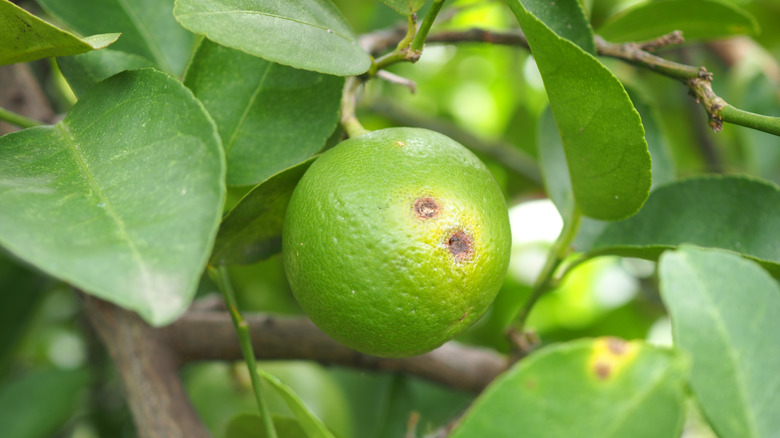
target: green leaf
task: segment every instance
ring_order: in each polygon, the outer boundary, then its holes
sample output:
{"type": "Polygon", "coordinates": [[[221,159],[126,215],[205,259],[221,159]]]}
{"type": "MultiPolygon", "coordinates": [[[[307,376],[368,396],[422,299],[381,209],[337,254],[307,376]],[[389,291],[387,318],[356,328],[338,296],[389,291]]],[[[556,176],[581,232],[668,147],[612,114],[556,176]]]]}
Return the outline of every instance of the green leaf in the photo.
{"type": "Polygon", "coordinates": [[[215,126],[203,107],[183,85],[166,74],[150,69],[122,73],[98,84],[82,97],[63,121],[54,126],[37,127],[0,137],[0,243],[14,254],[52,276],[62,279],[87,292],[139,313],[153,325],[169,323],[187,308],[193,297],[217,230],[225,191],[224,182],[225,164],[215,126]]]}
{"type": "Polygon", "coordinates": [[[0,0],[0,65],[25,62],[48,57],[73,55],[105,47],[115,42],[121,36],[117,33],[97,35],[82,39],[73,34],[58,28],[46,22],[7,0],[0,0]]]}
{"type": "Polygon", "coordinates": [[[637,4],[622,11],[612,17],[598,29],[599,35],[608,40],[618,42],[650,40],[680,29],[686,40],[720,38],[742,34],[757,35],[759,31],[758,23],[748,12],[732,3],[718,0],[662,0],[637,4]]]}
{"type": "Polygon", "coordinates": [[[720,438],[743,438],[776,437],[780,429],[780,359],[777,336],[780,331],[780,285],[754,262],[726,252],[682,246],[678,251],[665,252],[659,263],[662,297],[670,312],[675,345],[689,353],[693,360],[690,386],[702,410],[720,438]]]}
{"type": "MultiPolygon", "coordinates": [[[[224,438],[267,438],[262,417],[257,414],[242,413],[234,417],[228,424],[224,438]]],[[[283,438],[307,438],[309,437],[294,418],[272,415],[275,428],[278,437],[283,438]]]]}
{"type": "Polygon", "coordinates": [[[293,2],[286,0],[177,0],[174,9],[175,17],[183,26],[220,44],[278,63],[302,69],[343,76],[363,74],[368,70],[372,62],[369,56],[358,44],[357,38],[340,12],[329,0],[300,0],[293,2]]]}
{"type": "Polygon", "coordinates": [[[7,438],[51,438],[73,414],[88,382],[88,374],[82,370],[62,370],[51,368],[43,368],[31,371],[6,383],[0,390],[0,425],[2,425],[2,437],[7,438]]]}
{"type": "Polygon", "coordinates": [[[542,77],[563,143],[577,207],[587,216],[602,220],[617,220],[630,216],[640,209],[648,195],[651,184],[651,162],[640,119],[621,83],[595,58],[568,40],[560,37],[525,9],[520,0],[509,0],[509,5],[523,28],[542,77]]]}
{"type": "Polygon", "coordinates": [[[420,9],[424,5],[426,0],[383,0],[381,1],[390,7],[400,14],[406,16],[412,15],[420,9]]]}
{"type": "Polygon", "coordinates": [[[300,397],[288,386],[272,375],[258,368],[258,372],[265,382],[269,383],[282,397],[304,431],[308,437],[315,438],[333,438],[334,436],[306,405],[300,397]]]}
{"type": "Polygon", "coordinates": [[[228,170],[227,185],[254,185],[276,173],[308,158],[321,149],[338,123],[341,94],[344,82],[343,78],[287,67],[206,41],[198,49],[183,81],[211,114],[217,124],[227,157],[228,170]]]}
{"type": "Polygon", "coordinates": [[[73,92],[78,96],[82,95],[99,82],[123,71],[155,66],[153,62],[143,57],[126,52],[108,49],[88,53],[78,55],[58,58],[57,63],[73,92]]]}
{"type": "Polygon", "coordinates": [[[26,331],[33,316],[46,292],[46,281],[40,275],[22,267],[8,259],[0,252],[0,334],[0,375],[2,375],[5,367],[15,348],[26,331]]]}
{"type": "Polygon", "coordinates": [[[635,216],[624,221],[610,224],[596,240],[591,250],[592,254],[613,254],[655,260],[663,251],[686,243],[704,247],[718,248],[731,251],[757,261],[776,276],[780,274],[780,189],[771,183],[742,176],[709,176],[697,177],[665,185],[654,190],[644,208],[635,216]]]}
{"type": "Polygon", "coordinates": [[[648,438],[680,437],[684,418],[684,381],[687,371],[688,363],[673,351],[660,349],[638,342],[626,342],[616,338],[586,339],[547,347],[519,362],[497,379],[483,392],[466,413],[451,438],[489,437],[493,438],[516,437],[519,430],[525,438],[615,437],[648,438]]]}
{"type": "Polygon", "coordinates": [[[194,46],[196,37],[181,27],[174,19],[172,13],[174,0],[135,0],[131,1],[113,0],[94,1],[90,0],[37,0],[48,12],[82,34],[88,34],[110,32],[119,32],[123,35],[111,48],[140,56],[154,62],[155,66],[178,77],[184,71],[194,46]]]}
{"type": "Polygon", "coordinates": [[[223,220],[215,243],[211,258],[211,264],[247,264],[262,260],[281,251],[281,234],[284,217],[290,198],[297,183],[314,160],[313,158],[278,173],[258,185],[245,195],[223,220]]]}
{"type": "Polygon", "coordinates": [[[552,30],[555,34],[572,42],[588,53],[595,56],[596,52],[592,29],[578,0],[559,0],[555,1],[543,0],[520,0],[527,11],[552,30]]]}

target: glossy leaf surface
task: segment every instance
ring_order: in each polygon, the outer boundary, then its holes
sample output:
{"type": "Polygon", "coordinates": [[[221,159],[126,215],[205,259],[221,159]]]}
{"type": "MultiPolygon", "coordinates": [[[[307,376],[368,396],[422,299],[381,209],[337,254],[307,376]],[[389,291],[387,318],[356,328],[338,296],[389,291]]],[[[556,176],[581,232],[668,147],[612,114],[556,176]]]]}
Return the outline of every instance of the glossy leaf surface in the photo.
{"type": "Polygon", "coordinates": [[[687,362],[673,351],[660,349],[638,342],[626,342],[616,338],[601,338],[596,340],[587,339],[546,347],[519,362],[491,384],[467,411],[459,427],[451,434],[452,438],[467,438],[480,436],[496,438],[517,437],[520,430],[526,438],[567,438],[577,436],[616,438],[676,438],[680,436],[684,415],[684,381],[687,371],[687,362]]]}
{"type": "Polygon", "coordinates": [[[123,34],[112,49],[141,56],[153,62],[155,66],[178,77],[183,71],[190,57],[195,41],[195,36],[180,26],[174,19],[172,13],[174,0],[105,0],[101,1],[85,0],[37,0],[47,11],[81,34],[116,32],[123,34]]]}
{"type": "Polygon", "coordinates": [[[281,251],[281,232],[287,206],[297,183],[314,160],[310,159],[277,174],[252,189],[224,218],[215,242],[211,262],[215,264],[249,264],[266,258],[281,251]]]}
{"type": "Polygon", "coordinates": [[[85,38],[81,38],[71,33],[56,27],[33,15],[8,0],[0,0],[0,65],[25,62],[48,57],[73,55],[105,47],[115,42],[119,37],[119,33],[112,33],[96,35],[85,38]]]}
{"type": "Polygon", "coordinates": [[[635,216],[624,221],[610,224],[596,240],[591,250],[595,254],[612,254],[650,259],[656,259],[663,251],[686,243],[704,247],[718,248],[734,252],[758,261],[777,276],[780,272],[780,189],[771,183],[742,176],[712,176],[698,177],[672,183],[660,187],[653,192],[644,208],[635,216]]]}
{"type": "Polygon", "coordinates": [[[519,0],[510,0],[509,5],[523,28],[542,77],[563,144],[577,208],[584,214],[595,219],[616,220],[630,216],[640,209],[648,195],[651,183],[651,162],[640,118],[621,83],[596,59],[568,40],[561,37],[530,13],[519,0]]]}
{"type": "Polygon", "coordinates": [[[295,69],[268,61],[204,40],[188,70],[184,82],[204,105],[215,120],[225,149],[228,167],[227,185],[254,185],[282,170],[307,159],[322,148],[338,122],[344,78],[295,69]]]}
{"type": "Polygon", "coordinates": [[[572,42],[588,53],[596,54],[592,30],[579,1],[575,0],[560,0],[556,1],[542,0],[521,0],[522,5],[534,16],[552,30],[555,34],[572,42]]]}
{"type": "Polygon", "coordinates": [[[598,34],[608,40],[618,42],[650,40],[677,30],[682,31],[685,40],[720,38],[743,34],[755,35],[759,33],[758,23],[748,12],[732,3],[718,0],[663,0],[641,3],[626,9],[615,15],[598,29],[598,34]]]}
{"type": "Polygon", "coordinates": [[[661,291],[664,302],[670,311],[675,345],[692,356],[691,388],[702,410],[720,438],[743,438],[776,437],[780,429],[780,373],[780,351],[775,334],[780,333],[780,285],[755,263],[730,253],[685,246],[677,251],[664,253],[660,260],[661,291]]]}
{"type": "Polygon", "coordinates": [[[301,69],[342,76],[362,74],[368,70],[371,63],[369,55],[358,45],[356,37],[341,13],[329,0],[302,0],[293,2],[286,0],[177,0],[173,14],[183,26],[220,44],[278,63],[301,69]]]}
{"type": "Polygon", "coordinates": [[[224,161],[215,127],[203,107],[181,83],[161,72],[148,69],[122,73],[98,84],[77,103],[65,119],[55,126],[33,128],[0,137],[0,244],[17,256],[49,274],[97,296],[137,312],[152,324],[161,325],[172,321],[188,306],[193,296],[217,231],[224,195],[224,161]]]}

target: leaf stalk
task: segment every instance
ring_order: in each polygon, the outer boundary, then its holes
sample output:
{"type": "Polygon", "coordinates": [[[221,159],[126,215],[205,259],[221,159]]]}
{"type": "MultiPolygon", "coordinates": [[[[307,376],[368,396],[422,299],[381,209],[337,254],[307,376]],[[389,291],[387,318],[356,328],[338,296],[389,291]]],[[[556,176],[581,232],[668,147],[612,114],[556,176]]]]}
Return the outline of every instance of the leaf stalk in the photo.
{"type": "Polygon", "coordinates": [[[237,302],[227,270],[226,266],[220,266],[218,269],[209,265],[208,270],[209,275],[216,284],[220,291],[226,304],[237,334],[243,356],[248,368],[249,373],[258,406],[264,425],[266,436],[270,438],[277,438],[277,434],[265,399],[260,375],[257,370],[257,365],[253,348],[248,324],[238,309],[237,302]]]}

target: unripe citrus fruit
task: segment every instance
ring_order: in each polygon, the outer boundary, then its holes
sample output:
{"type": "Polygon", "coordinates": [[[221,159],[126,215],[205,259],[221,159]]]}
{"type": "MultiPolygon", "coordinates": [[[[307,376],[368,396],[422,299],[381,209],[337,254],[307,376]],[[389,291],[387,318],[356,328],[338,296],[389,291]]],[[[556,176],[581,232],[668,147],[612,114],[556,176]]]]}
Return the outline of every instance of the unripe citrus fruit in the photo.
{"type": "Polygon", "coordinates": [[[342,142],[315,161],[297,185],[289,204],[283,230],[283,255],[286,273],[296,299],[315,324],[334,339],[354,349],[377,356],[400,357],[424,353],[437,347],[469,327],[485,313],[503,282],[508,263],[511,240],[506,204],[496,181],[481,161],[468,150],[448,137],[428,130],[411,128],[392,128],[372,132],[342,142]]]}

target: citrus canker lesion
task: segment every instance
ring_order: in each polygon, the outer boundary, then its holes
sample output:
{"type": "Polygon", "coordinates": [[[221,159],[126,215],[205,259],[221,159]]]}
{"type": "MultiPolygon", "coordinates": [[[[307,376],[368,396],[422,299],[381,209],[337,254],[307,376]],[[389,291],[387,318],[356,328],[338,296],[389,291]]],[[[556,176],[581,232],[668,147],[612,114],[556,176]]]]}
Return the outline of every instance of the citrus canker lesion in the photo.
{"type": "Polygon", "coordinates": [[[481,161],[463,146],[445,136],[428,130],[411,128],[392,128],[373,132],[345,141],[323,154],[308,170],[295,189],[288,208],[283,231],[283,255],[286,273],[296,299],[317,326],[334,339],[356,350],[378,356],[403,357],[430,351],[468,328],[484,314],[502,284],[508,263],[511,240],[506,204],[496,181],[481,161]]]}

